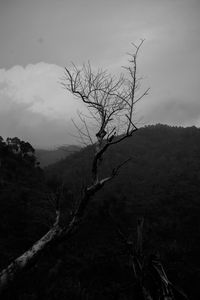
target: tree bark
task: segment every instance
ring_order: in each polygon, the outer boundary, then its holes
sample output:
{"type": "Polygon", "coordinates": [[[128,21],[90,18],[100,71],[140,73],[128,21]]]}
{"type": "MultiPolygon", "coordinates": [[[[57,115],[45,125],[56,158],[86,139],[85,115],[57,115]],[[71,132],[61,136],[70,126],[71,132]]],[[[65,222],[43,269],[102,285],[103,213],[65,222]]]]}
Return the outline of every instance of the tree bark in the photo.
{"type": "Polygon", "coordinates": [[[17,258],[4,269],[0,272],[0,293],[10,284],[19,273],[30,265],[39,255],[46,246],[57,239],[62,235],[63,231],[63,229],[57,224],[56,224],[40,239],[28,250],[20,256],[17,258]]]}

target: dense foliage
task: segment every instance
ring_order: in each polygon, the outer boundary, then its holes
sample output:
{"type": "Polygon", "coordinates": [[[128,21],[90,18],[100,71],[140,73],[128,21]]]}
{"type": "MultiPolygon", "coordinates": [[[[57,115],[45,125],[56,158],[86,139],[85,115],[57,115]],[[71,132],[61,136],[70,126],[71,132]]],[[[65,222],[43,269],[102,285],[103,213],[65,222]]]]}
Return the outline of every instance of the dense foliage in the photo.
{"type": "Polygon", "coordinates": [[[27,142],[25,142],[17,138],[9,138],[5,141],[0,136],[0,262],[1,268],[7,265],[11,260],[31,246],[33,242],[41,236],[41,233],[46,231],[49,225],[46,218],[49,214],[49,210],[46,199],[46,190],[44,182],[44,175],[37,162],[34,154],[35,152],[34,148],[27,142]]]}
{"type": "MultiPolygon", "coordinates": [[[[35,267],[6,294],[7,299],[141,299],[134,282],[125,246],[117,233],[116,224],[128,239],[134,242],[136,237],[136,225],[138,217],[144,217],[144,248],[145,256],[154,255],[159,255],[169,278],[175,285],[181,286],[191,299],[198,299],[200,295],[198,285],[200,278],[200,222],[199,218],[200,208],[199,202],[200,186],[200,130],[194,127],[186,128],[172,127],[161,125],[143,127],[132,137],[110,149],[105,155],[102,165],[102,174],[109,175],[113,168],[127,158],[133,158],[120,171],[120,175],[107,185],[93,200],[89,207],[80,229],[70,240],[52,248],[47,249],[35,267]]],[[[11,142],[1,140],[1,186],[0,197],[1,267],[5,264],[43,234],[52,220],[52,212],[44,194],[51,191],[55,192],[59,183],[64,181],[65,187],[65,198],[62,203],[63,211],[67,210],[68,215],[74,208],[86,183],[90,182],[91,158],[93,154],[93,146],[88,147],[72,155],[61,162],[51,166],[45,170],[46,186],[43,173],[36,163],[34,157],[34,151],[28,150],[24,156],[19,140],[17,151],[11,142]]]]}

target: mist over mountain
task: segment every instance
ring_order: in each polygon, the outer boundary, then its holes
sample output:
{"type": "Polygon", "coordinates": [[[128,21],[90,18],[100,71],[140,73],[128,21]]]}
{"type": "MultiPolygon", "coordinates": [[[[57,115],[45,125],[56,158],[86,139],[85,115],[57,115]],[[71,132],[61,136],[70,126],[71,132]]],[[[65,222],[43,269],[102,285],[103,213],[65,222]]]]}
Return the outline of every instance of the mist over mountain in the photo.
{"type": "Polygon", "coordinates": [[[61,146],[56,149],[49,150],[45,149],[36,149],[36,153],[35,151],[36,157],[37,159],[40,164],[41,167],[45,167],[49,165],[53,164],[65,158],[69,155],[73,154],[73,153],[81,150],[81,147],[80,147],[76,145],[70,145],[68,146],[61,146]]]}

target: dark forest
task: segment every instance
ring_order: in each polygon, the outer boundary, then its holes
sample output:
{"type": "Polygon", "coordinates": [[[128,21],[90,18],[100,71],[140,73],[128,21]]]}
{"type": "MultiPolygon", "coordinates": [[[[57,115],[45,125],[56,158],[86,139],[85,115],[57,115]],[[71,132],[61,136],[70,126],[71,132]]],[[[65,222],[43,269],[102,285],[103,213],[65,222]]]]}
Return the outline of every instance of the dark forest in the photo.
{"type": "MultiPolygon", "coordinates": [[[[62,239],[49,245],[32,264],[17,277],[2,293],[1,299],[129,299],[146,299],[143,287],[150,292],[152,299],[168,299],[159,297],[162,281],[166,280],[174,297],[169,299],[198,299],[200,295],[199,291],[200,269],[200,222],[199,218],[200,208],[199,204],[200,184],[200,130],[195,127],[173,127],[160,124],[141,128],[131,137],[108,149],[102,162],[101,170],[102,176],[106,176],[126,157],[131,159],[120,170],[119,174],[96,194],[90,202],[78,228],[67,240],[62,239]],[[137,270],[133,271],[133,263],[137,270]]],[[[46,233],[54,222],[56,199],[53,195],[62,194],[60,201],[60,224],[64,223],[71,218],[84,187],[91,179],[91,159],[94,149],[91,145],[42,170],[35,156],[35,151],[29,143],[16,138],[11,138],[4,141],[1,137],[0,144],[0,266],[3,270],[7,265],[24,252],[46,233]]]]}

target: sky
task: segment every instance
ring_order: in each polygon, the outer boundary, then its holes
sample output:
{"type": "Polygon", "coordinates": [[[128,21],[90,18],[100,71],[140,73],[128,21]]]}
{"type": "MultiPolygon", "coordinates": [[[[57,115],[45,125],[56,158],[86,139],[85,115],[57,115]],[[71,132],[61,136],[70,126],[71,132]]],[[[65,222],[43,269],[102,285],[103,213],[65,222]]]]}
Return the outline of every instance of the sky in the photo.
{"type": "Polygon", "coordinates": [[[70,95],[60,84],[64,74],[64,67],[73,62],[78,65],[89,60],[95,68],[99,67],[106,68],[110,72],[118,74],[123,71],[122,66],[127,64],[127,53],[132,50],[131,42],[139,43],[140,39],[145,39],[138,60],[139,75],[144,77],[142,84],[144,88],[150,87],[149,95],[138,104],[135,114],[135,119],[138,126],[160,123],[178,126],[200,126],[200,101],[199,97],[200,63],[200,0],[194,0],[60,0],[0,0],[0,135],[5,138],[17,136],[22,139],[29,141],[34,147],[51,148],[64,144],[78,143],[73,136],[75,130],[71,119],[76,120],[77,111],[84,111],[84,105],[70,95]]]}

